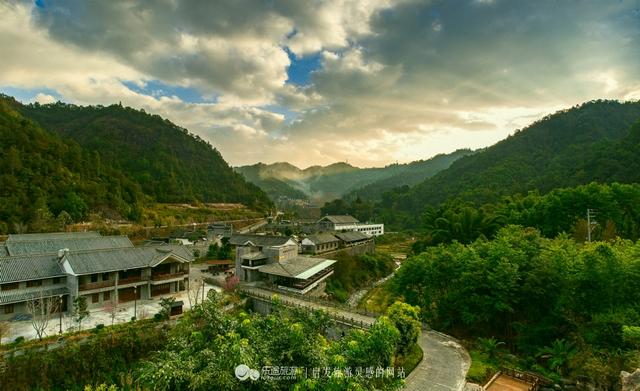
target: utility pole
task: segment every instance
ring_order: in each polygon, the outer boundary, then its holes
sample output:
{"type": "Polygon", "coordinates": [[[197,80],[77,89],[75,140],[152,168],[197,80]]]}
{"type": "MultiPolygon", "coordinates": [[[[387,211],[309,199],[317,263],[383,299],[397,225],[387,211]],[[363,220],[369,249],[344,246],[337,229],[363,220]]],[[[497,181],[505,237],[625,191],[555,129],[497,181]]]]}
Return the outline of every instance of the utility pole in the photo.
{"type": "Polygon", "coordinates": [[[588,208],[587,211],[587,238],[588,242],[592,242],[592,232],[595,227],[598,224],[595,220],[595,218],[597,211],[593,209],[588,208]]]}

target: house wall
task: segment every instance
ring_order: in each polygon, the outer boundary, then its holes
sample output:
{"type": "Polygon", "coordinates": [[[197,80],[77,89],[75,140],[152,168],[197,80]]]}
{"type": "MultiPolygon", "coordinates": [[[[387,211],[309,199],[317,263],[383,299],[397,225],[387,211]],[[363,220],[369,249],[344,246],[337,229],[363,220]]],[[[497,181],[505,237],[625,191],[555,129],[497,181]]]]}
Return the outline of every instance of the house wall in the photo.
{"type": "MultiPolygon", "coordinates": [[[[18,288],[10,290],[2,290],[3,293],[11,294],[16,293],[24,293],[37,292],[43,289],[52,289],[65,287],[66,283],[67,277],[60,277],[58,283],[54,283],[54,278],[48,278],[34,281],[41,281],[42,285],[31,287],[27,287],[27,281],[22,281],[18,282],[18,288]]],[[[0,320],[8,320],[19,314],[27,314],[26,302],[20,302],[16,303],[13,303],[13,312],[5,315],[5,308],[9,305],[0,305],[0,320]]],[[[1,285],[7,285],[6,283],[1,285]]]]}

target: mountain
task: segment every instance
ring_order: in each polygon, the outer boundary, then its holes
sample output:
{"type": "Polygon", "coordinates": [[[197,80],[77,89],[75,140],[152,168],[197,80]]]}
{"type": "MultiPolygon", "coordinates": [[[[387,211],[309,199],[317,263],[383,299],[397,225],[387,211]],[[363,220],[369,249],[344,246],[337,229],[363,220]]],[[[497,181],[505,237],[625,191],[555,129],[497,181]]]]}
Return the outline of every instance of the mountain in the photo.
{"type": "Polygon", "coordinates": [[[0,97],[0,181],[0,233],[28,230],[36,231],[62,228],[50,226],[56,216],[60,226],[72,220],[81,221],[89,211],[101,210],[134,219],[139,212],[139,204],[144,201],[145,196],[140,186],[120,170],[108,164],[101,163],[99,154],[84,149],[72,140],[65,139],[44,129],[15,110],[16,102],[6,97],[0,97]]]}
{"type": "Polygon", "coordinates": [[[293,198],[310,199],[316,202],[322,202],[342,197],[348,194],[353,197],[362,196],[368,199],[380,198],[382,192],[396,186],[411,185],[431,176],[450,165],[455,160],[472,152],[468,150],[461,150],[448,154],[442,154],[428,160],[423,160],[406,164],[394,164],[379,168],[358,168],[343,162],[333,164],[326,166],[312,166],[305,169],[300,169],[288,163],[283,162],[268,164],[259,163],[254,165],[239,167],[234,169],[250,181],[264,189],[274,201],[282,196],[293,198]]]}
{"type": "Polygon", "coordinates": [[[225,162],[220,153],[207,142],[157,115],[150,115],[143,111],[119,105],[104,106],[78,106],[59,102],[45,105],[34,104],[28,105],[15,104],[17,110],[27,117],[39,123],[41,127],[76,142],[85,149],[98,154],[101,162],[120,169],[129,179],[138,184],[146,195],[156,202],[238,202],[254,208],[269,206],[271,202],[261,189],[246,181],[225,162]]]}
{"type": "Polygon", "coordinates": [[[638,142],[640,130],[633,126],[640,118],[640,102],[622,102],[597,100],[590,102],[547,116],[490,147],[456,161],[448,168],[411,188],[399,188],[385,194],[382,201],[373,208],[388,221],[407,221],[408,225],[415,225],[426,206],[436,206],[449,199],[459,198],[480,204],[494,202],[504,195],[525,194],[532,189],[544,193],[556,188],[576,186],[594,181],[603,183],[618,182],[627,183],[640,182],[640,148],[638,142]]]}
{"type": "Polygon", "coordinates": [[[432,159],[415,161],[407,164],[388,166],[393,169],[393,175],[383,179],[376,181],[361,188],[353,191],[346,195],[345,198],[350,199],[360,198],[366,200],[377,200],[381,198],[384,193],[398,187],[407,186],[412,186],[419,183],[443,170],[447,168],[455,161],[465,156],[475,153],[476,152],[469,149],[461,149],[449,154],[440,154],[430,158],[432,159]]]}

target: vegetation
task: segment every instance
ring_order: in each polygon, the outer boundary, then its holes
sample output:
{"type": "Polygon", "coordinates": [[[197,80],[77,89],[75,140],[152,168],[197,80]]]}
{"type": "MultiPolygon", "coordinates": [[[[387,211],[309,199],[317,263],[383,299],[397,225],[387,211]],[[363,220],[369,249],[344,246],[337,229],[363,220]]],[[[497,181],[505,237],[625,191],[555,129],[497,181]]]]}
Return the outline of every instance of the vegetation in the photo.
{"type": "Polygon", "coordinates": [[[246,182],[228,166],[217,151],[204,141],[162,118],[119,105],[82,107],[61,103],[23,105],[3,94],[0,98],[0,142],[3,147],[0,155],[0,233],[30,231],[50,231],[61,230],[71,223],[86,220],[92,212],[114,219],[124,218],[141,222],[145,206],[158,202],[238,202],[254,208],[266,208],[272,204],[259,188],[246,182]]]}
{"type": "Polygon", "coordinates": [[[469,150],[459,150],[449,154],[441,154],[427,160],[421,160],[406,164],[393,164],[379,168],[358,168],[345,163],[336,163],[325,167],[315,166],[302,170],[287,163],[276,163],[268,165],[260,163],[249,166],[237,167],[236,171],[244,175],[248,180],[264,189],[274,201],[281,197],[285,197],[301,199],[326,200],[343,197],[350,199],[360,197],[364,199],[379,199],[383,192],[399,186],[416,184],[450,166],[456,160],[473,152],[469,150]]]}
{"type": "Polygon", "coordinates": [[[357,255],[351,255],[346,252],[341,252],[331,258],[337,261],[334,265],[334,274],[327,281],[326,292],[335,299],[341,302],[345,302],[351,293],[380,279],[390,274],[394,269],[395,265],[393,259],[389,256],[381,253],[357,255]]]}
{"type": "Polygon", "coordinates": [[[632,183],[640,181],[640,127],[637,123],[640,118],[640,102],[593,101],[546,117],[500,142],[483,150],[457,160],[448,168],[417,185],[399,187],[384,194],[380,202],[369,202],[361,198],[340,200],[325,205],[323,213],[350,213],[363,220],[374,218],[383,221],[392,228],[416,228],[422,224],[421,216],[426,206],[436,207],[449,200],[458,198],[479,205],[498,202],[501,197],[535,191],[544,194],[556,188],[574,187],[592,182],[605,183],[632,183]]]}
{"type": "Polygon", "coordinates": [[[525,357],[518,365],[551,376],[588,376],[605,387],[615,387],[621,370],[629,370],[640,365],[640,357],[632,331],[640,325],[640,243],[617,239],[610,243],[602,242],[579,244],[564,234],[554,239],[546,239],[535,229],[509,226],[499,230],[494,240],[479,239],[467,245],[457,243],[426,248],[424,252],[407,260],[391,280],[389,289],[396,296],[422,309],[421,318],[434,328],[465,338],[492,338],[506,343],[506,349],[525,357]]]}
{"type": "MultiPolygon", "coordinates": [[[[60,347],[44,350],[24,347],[24,354],[7,356],[5,371],[0,372],[0,386],[10,384],[12,389],[20,390],[41,389],[98,390],[121,389],[166,390],[180,389],[199,390],[222,389],[226,390],[257,389],[279,390],[342,389],[364,390],[369,389],[392,390],[401,387],[400,365],[418,363],[415,333],[404,334],[398,327],[407,330],[419,329],[418,309],[399,302],[391,307],[389,317],[383,315],[369,331],[353,330],[339,340],[327,340],[327,330],[334,325],[326,313],[284,309],[275,298],[273,311],[266,316],[242,312],[235,314],[225,313],[219,296],[212,294],[208,299],[187,313],[174,328],[168,328],[166,323],[145,321],[116,326],[88,336],[81,342],[68,342],[60,347]],[[239,380],[235,375],[235,368],[240,364],[260,370],[262,375],[258,380],[239,380]],[[294,368],[287,376],[268,374],[267,369],[277,367],[294,368]],[[391,311],[401,315],[399,320],[391,320],[391,311]],[[391,376],[386,369],[391,367],[398,370],[391,376]]],[[[405,375],[410,371],[401,367],[405,375]]]]}

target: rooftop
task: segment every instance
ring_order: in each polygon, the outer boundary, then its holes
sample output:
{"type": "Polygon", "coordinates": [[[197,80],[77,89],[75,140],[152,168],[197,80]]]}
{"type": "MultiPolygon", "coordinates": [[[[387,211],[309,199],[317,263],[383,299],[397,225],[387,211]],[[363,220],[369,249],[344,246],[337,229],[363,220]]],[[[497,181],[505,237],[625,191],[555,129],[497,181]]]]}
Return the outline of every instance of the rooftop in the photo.
{"type": "Polygon", "coordinates": [[[286,244],[289,240],[293,240],[290,236],[279,236],[259,235],[255,235],[233,234],[230,238],[229,243],[233,245],[244,245],[250,243],[256,246],[262,247],[267,246],[280,246],[286,244]]]}
{"type": "Polygon", "coordinates": [[[341,240],[345,242],[354,242],[366,240],[370,239],[370,237],[363,233],[358,231],[348,231],[350,232],[346,232],[336,233],[335,236],[337,237],[341,240]]]}
{"type": "Polygon", "coordinates": [[[287,277],[304,280],[312,276],[318,272],[332,265],[337,261],[317,258],[297,256],[297,257],[282,261],[262,266],[258,270],[263,273],[287,277]]]}
{"type": "Polygon", "coordinates": [[[306,238],[312,242],[316,245],[335,242],[339,241],[340,240],[333,235],[334,234],[324,233],[318,233],[320,234],[311,235],[306,238]]]}
{"type": "Polygon", "coordinates": [[[335,224],[350,224],[359,223],[359,220],[349,215],[327,215],[320,219],[320,221],[326,220],[331,222],[335,224]]]}
{"type": "Polygon", "coordinates": [[[4,245],[6,248],[5,255],[15,256],[31,254],[56,254],[61,249],[67,248],[71,251],[83,251],[104,249],[125,248],[132,248],[134,247],[130,240],[125,236],[102,236],[96,232],[79,232],[75,233],[53,233],[31,234],[10,235],[4,245]]]}

